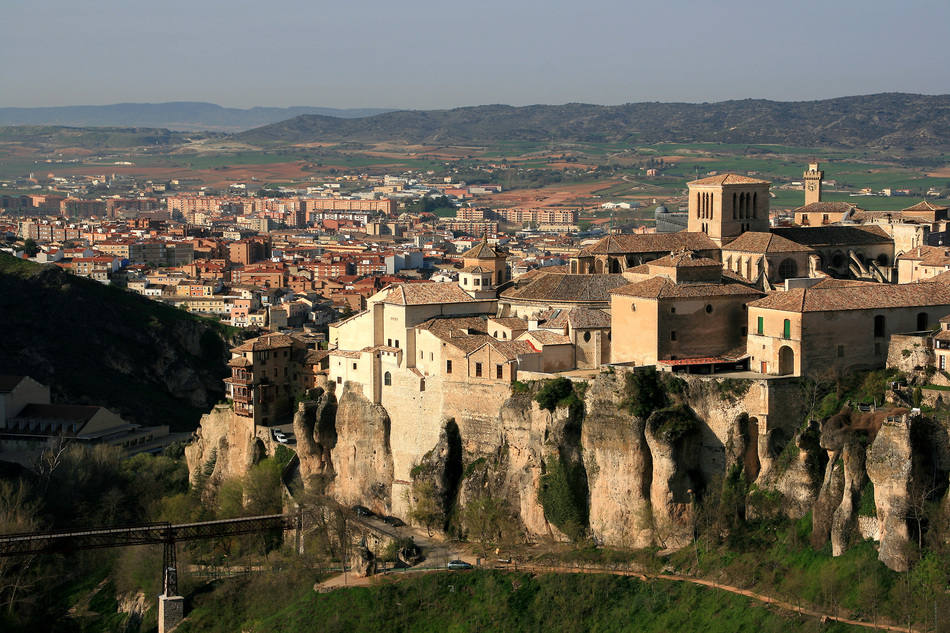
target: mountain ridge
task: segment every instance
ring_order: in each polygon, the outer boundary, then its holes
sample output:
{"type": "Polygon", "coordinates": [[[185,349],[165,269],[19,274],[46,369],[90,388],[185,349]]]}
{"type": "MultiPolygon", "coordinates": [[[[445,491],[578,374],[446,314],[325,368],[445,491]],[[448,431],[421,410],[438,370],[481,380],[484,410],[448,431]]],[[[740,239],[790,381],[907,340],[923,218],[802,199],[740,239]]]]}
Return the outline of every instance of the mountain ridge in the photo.
{"type": "Polygon", "coordinates": [[[440,110],[398,110],[360,118],[343,119],[322,115],[304,115],[232,135],[235,140],[260,144],[326,141],[385,141],[417,144],[486,143],[508,140],[541,142],[554,141],[593,142],[679,142],[765,143],[805,146],[828,146],[890,148],[950,147],[950,95],[922,95],[902,93],[885,93],[814,101],[783,102],[760,99],[748,99],[699,104],[647,102],[610,106],[583,104],[512,106],[496,104],[440,110]]]}

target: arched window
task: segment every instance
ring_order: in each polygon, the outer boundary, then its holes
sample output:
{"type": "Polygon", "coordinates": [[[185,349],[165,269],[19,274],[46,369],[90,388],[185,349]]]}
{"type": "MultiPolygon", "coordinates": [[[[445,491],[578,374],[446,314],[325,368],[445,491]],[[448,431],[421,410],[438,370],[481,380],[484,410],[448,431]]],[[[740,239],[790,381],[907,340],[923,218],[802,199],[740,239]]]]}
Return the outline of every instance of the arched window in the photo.
{"type": "Polygon", "coordinates": [[[733,195],[732,204],[733,207],[732,214],[733,219],[737,219],[738,215],[737,202],[738,204],[738,196],[734,191],[733,195]]]}
{"type": "Polygon", "coordinates": [[[874,338],[883,338],[885,335],[886,318],[882,315],[876,315],[874,318],[874,338]]]}
{"type": "Polygon", "coordinates": [[[751,215],[752,219],[757,217],[756,213],[757,201],[757,193],[753,193],[752,198],[751,211],[751,215]]]}
{"type": "Polygon", "coordinates": [[[585,331],[583,335],[583,338],[584,342],[589,342],[591,338],[591,335],[589,331],[585,331]]]}
{"type": "Polygon", "coordinates": [[[387,386],[391,386],[392,382],[391,381],[391,373],[387,371],[387,372],[384,373],[384,385],[387,386]]]}
{"type": "Polygon", "coordinates": [[[786,258],[780,263],[778,273],[781,280],[797,277],[797,264],[795,260],[790,258],[786,258]]]}

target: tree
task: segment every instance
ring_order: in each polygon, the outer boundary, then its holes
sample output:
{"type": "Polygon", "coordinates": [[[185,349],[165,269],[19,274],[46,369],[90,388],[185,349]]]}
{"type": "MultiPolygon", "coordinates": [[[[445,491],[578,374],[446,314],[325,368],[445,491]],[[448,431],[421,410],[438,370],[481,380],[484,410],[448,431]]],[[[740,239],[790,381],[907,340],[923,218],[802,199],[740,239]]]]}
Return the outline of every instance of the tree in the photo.
{"type": "Polygon", "coordinates": [[[32,238],[27,238],[23,244],[23,249],[27,256],[32,258],[41,250],[36,243],[32,238]]]}
{"type": "Polygon", "coordinates": [[[433,528],[438,526],[444,517],[438,498],[434,483],[427,481],[413,482],[412,499],[413,503],[409,515],[411,520],[424,526],[431,537],[433,528]]]}

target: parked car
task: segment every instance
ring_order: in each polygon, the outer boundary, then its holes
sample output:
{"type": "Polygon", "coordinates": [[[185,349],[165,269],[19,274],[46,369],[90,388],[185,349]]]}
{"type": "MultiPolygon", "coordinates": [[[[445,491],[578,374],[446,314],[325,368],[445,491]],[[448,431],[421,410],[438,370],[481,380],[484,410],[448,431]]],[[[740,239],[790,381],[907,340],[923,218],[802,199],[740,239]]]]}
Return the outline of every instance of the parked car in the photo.
{"type": "Polygon", "coordinates": [[[460,560],[452,560],[447,563],[447,568],[451,570],[467,570],[474,569],[472,565],[464,561],[460,560]]]}
{"type": "Polygon", "coordinates": [[[288,444],[288,437],[283,432],[278,429],[273,429],[272,434],[274,440],[282,444],[288,444]]]}
{"type": "Polygon", "coordinates": [[[401,527],[406,525],[402,520],[397,517],[393,516],[385,516],[379,519],[388,525],[395,527],[401,527]]]}

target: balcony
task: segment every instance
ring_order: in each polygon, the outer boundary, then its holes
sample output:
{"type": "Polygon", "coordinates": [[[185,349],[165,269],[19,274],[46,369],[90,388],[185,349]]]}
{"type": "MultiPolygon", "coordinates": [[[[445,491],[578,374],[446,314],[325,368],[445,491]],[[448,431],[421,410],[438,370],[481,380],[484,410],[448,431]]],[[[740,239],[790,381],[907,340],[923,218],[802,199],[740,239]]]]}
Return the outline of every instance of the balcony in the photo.
{"type": "Polygon", "coordinates": [[[236,400],[235,401],[233,407],[234,413],[240,416],[249,417],[253,417],[253,405],[245,404],[236,400]]]}

